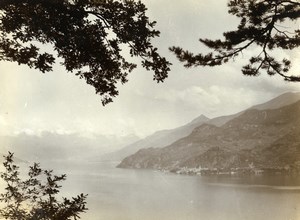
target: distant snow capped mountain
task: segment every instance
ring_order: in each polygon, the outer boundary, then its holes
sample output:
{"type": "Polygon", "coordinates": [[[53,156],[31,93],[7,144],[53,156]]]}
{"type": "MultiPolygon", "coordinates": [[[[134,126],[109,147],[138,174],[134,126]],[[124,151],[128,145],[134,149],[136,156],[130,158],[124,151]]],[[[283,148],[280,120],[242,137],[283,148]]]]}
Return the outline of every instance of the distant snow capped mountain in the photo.
{"type": "Polygon", "coordinates": [[[1,144],[0,153],[5,154],[9,151],[13,152],[16,156],[25,160],[37,161],[46,160],[69,160],[82,159],[89,160],[93,157],[99,157],[103,154],[118,149],[124,145],[129,144],[138,140],[137,136],[132,135],[121,137],[110,135],[107,136],[103,135],[95,135],[92,137],[84,137],[77,133],[69,134],[61,134],[45,131],[40,136],[34,135],[29,135],[25,133],[22,133],[15,136],[0,136],[0,142],[1,144]]]}

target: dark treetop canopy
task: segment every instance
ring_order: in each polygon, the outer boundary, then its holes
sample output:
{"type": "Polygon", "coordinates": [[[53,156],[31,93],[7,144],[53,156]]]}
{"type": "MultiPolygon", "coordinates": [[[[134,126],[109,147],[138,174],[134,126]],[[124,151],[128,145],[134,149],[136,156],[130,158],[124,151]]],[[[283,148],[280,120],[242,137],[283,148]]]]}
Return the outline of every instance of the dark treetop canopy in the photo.
{"type": "Polygon", "coordinates": [[[167,76],[171,64],[163,57],[158,54],[157,49],[151,43],[152,38],[159,36],[160,32],[154,29],[155,22],[151,22],[145,14],[147,8],[139,1],[123,0],[0,0],[0,60],[16,62],[44,72],[51,71],[56,56],[60,57],[67,71],[73,72],[95,88],[97,94],[101,94],[104,105],[112,101],[112,98],[118,95],[117,82],[126,83],[128,74],[136,67],[136,64],[126,61],[121,48],[127,45],[130,55],[140,57],[144,68],[154,71],[154,80],[161,83],[167,76]],[[54,52],[41,52],[39,45],[46,44],[53,46],[54,52]]]}
{"type": "Polygon", "coordinates": [[[286,27],[288,21],[293,21],[300,18],[300,2],[297,0],[230,0],[228,4],[229,9],[229,13],[234,15],[241,19],[237,30],[223,33],[225,40],[221,40],[199,39],[203,44],[215,51],[206,55],[198,54],[196,55],[179,47],[171,47],[170,50],[174,52],[180,61],[185,62],[185,67],[200,66],[212,66],[221,65],[236,57],[253,44],[261,48],[261,52],[249,59],[249,63],[242,68],[243,75],[258,76],[262,70],[266,72],[270,75],[278,74],[288,81],[300,82],[300,76],[294,76],[287,74],[291,67],[291,63],[288,59],[278,60],[269,53],[272,49],[291,50],[300,46],[300,29],[295,30],[286,27]]]}

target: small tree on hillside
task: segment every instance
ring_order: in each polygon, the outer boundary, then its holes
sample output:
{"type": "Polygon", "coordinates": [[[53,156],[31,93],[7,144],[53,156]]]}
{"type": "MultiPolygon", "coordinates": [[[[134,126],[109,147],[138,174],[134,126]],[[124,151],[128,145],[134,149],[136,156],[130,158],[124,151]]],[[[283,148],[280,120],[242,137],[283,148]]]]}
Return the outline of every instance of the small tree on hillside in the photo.
{"type": "Polygon", "coordinates": [[[233,60],[245,50],[254,44],[262,49],[259,54],[250,58],[249,63],[242,68],[243,75],[258,76],[263,70],[269,75],[281,75],[286,81],[295,82],[300,82],[300,76],[295,76],[287,74],[291,67],[291,62],[287,59],[279,60],[269,52],[274,49],[285,50],[291,50],[300,47],[300,29],[294,29],[286,27],[288,21],[294,21],[300,19],[300,2],[296,0],[230,0],[228,4],[229,9],[229,13],[234,15],[240,18],[240,23],[236,30],[223,33],[225,40],[200,39],[200,42],[215,51],[204,55],[202,54],[194,54],[179,47],[171,47],[170,50],[175,53],[179,60],[185,63],[185,67],[200,66],[214,66],[221,65],[228,62],[229,60],[233,60]]]}
{"type": "Polygon", "coordinates": [[[79,214],[87,210],[85,202],[87,195],[81,194],[71,199],[64,198],[60,202],[56,197],[61,187],[60,182],[66,179],[66,175],[59,175],[61,176],[54,175],[52,170],[44,170],[40,168],[39,164],[35,163],[29,167],[28,179],[22,180],[20,176],[19,167],[14,162],[13,154],[9,152],[8,156],[4,156],[5,160],[3,163],[5,170],[4,172],[0,172],[1,177],[6,185],[4,192],[0,194],[0,208],[0,217],[7,219],[14,220],[63,220],[80,219],[79,214]]]}

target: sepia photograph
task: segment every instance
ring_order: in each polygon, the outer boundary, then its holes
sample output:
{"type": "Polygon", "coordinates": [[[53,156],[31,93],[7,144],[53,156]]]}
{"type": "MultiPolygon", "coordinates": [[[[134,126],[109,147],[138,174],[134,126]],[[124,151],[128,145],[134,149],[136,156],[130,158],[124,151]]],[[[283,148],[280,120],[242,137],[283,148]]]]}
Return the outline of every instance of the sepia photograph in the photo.
{"type": "Polygon", "coordinates": [[[300,220],[300,1],[296,0],[0,0],[0,220],[219,220],[300,220]]]}

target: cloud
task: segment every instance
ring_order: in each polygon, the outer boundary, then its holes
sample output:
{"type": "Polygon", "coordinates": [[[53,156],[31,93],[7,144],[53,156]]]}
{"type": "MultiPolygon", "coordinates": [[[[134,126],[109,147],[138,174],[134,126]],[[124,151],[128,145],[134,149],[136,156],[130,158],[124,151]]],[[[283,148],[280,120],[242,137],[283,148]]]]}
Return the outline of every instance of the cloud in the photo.
{"type": "MultiPolygon", "coordinates": [[[[194,68],[186,69],[168,50],[169,46],[182,46],[195,52],[202,52],[207,50],[198,42],[198,37],[219,38],[224,31],[235,29],[237,23],[234,17],[227,14],[226,0],[215,0],[207,1],[185,0],[178,1],[170,0],[146,0],[145,4],[149,7],[148,14],[150,18],[158,22],[156,27],[161,31],[161,37],[154,41],[160,52],[173,62],[172,70],[164,83],[158,84],[152,80],[153,73],[145,70],[140,67],[130,74],[128,83],[119,87],[120,95],[108,106],[102,107],[100,97],[96,95],[93,88],[72,74],[65,71],[63,67],[56,65],[53,72],[42,74],[36,70],[12,63],[0,62],[0,120],[1,132],[11,133],[29,130],[38,134],[45,130],[54,132],[67,133],[75,132],[82,133],[114,134],[119,135],[134,133],[143,136],[148,135],[158,130],[172,128],[185,124],[201,114],[213,117],[237,112],[252,105],[260,103],[287,91],[299,90],[299,85],[284,82],[280,77],[271,77],[264,75],[257,77],[244,77],[239,69],[247,61],[249,56],[256,54],[260,51],[254,47],[234,62],[214,68],[194,68]]],[[[300,53],[287,51],[285,55],[289,55],[294,61],[294,73],[300,72],[300,53]]]]}

